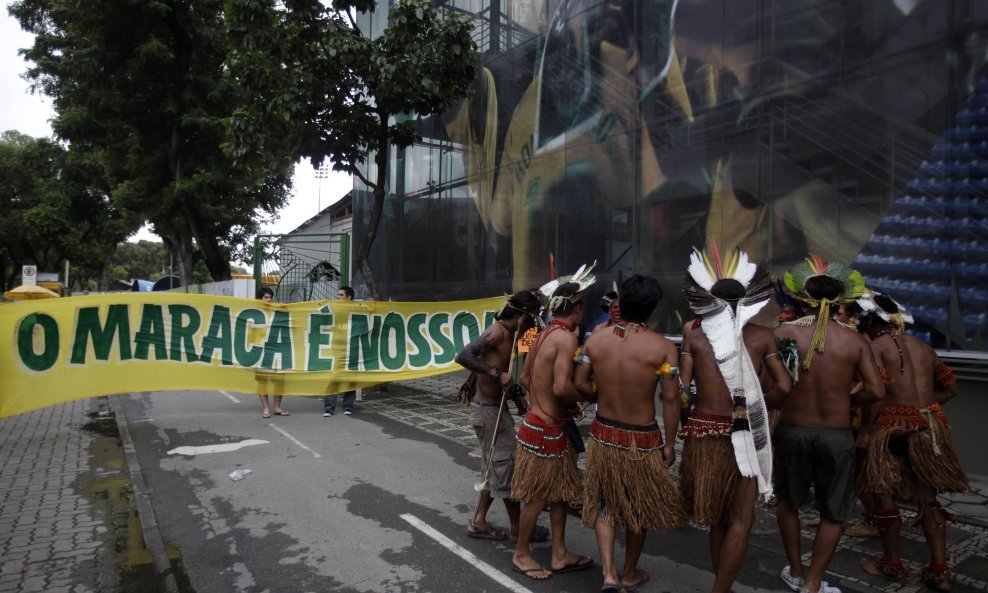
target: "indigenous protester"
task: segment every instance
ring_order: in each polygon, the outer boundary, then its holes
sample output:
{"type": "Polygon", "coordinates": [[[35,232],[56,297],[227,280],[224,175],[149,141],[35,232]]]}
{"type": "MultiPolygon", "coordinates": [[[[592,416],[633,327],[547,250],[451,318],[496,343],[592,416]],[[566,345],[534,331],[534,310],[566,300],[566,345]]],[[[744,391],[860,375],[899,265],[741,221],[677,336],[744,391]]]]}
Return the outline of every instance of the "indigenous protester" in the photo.
{"type": "MultiPolygon", "coordinates": [[[[509,369],[517,337],[533,325],[541,307],[537,297],[532,291],[521,291],[506,299],[493,324],[485,330],[479,338],[466,346],[458,353],[455,361],[474,373],[471,378],[475,392],[470,400],[463,402],[471,406],[470,422],[477,436],[480,448],[482,475],[480,493],[476,509],[467,529],[467,535],[472,538],[502,540],[507,538],[508,534],[488,523],[487,514],[495,498],[503,500],[510,522],[510,535],[517,539],[519,528],[520,504],[511,498],[511,485],[514,469],[515,436],[514,423],[505,403],[510,393],[520,411],[527,408],[523,392],[515,386],[509,369]]],[[[550,534],[545,526],[535,526],[531,541],[544,542],[550,534]]]]}
{"type": "Polygon", "coordinates": [[[930,347],[904,334],[905,323],[912,321],[911,316],[887,295],[872,293],[859,301],[864,311],[860,327],[869,336],[886,386],[887,398],[879,410],[870,410],[865,416],[869,436],[867,462],[863,472],[862,491],[874,497],[876,503],[869,519],[880,530],[884,555],[877,560],[865,559],[861,565],[867,573],[898,581],[910,574],[902,561],[899,537],[902,517],[894,499],[915,501],[919,508],[918,524],[922,527],[931,556],[930,562],[920,575],[923,582],[933,588],[945,591],[950,589],[950,571],[946,556],[946,522],[953,518],[936,499],[937,492],[966,492],[970,487],[958,461],[948,422],[938,403],[951,397],[955,378],[930,347]]]}
{"type": "Polygon", "coordinates": [[[710,551],[715,577],[711,591],[715,593],[729,592],[743,564],[754,519],[757,492],[771,496],[772,455],[766,403],[759,380],[763,369],[773,382],[771,397],[775,405],[791,391],[792,378],[780,359],[773,331],[748,323],[768,302],[773,294],[768,273],[757,268],[743,251],[734,250],[723,262],[713,244],[709,253],[693,252],[686,279],[686,291],[691,309],[700,317],[684,330],[681,360],[681,378],[684,384],[696,381],[695,406],[680,434],[685,442],[680,470],[680,485],[684,501],[693,522],[710,527],[710,551]]]}
{"type": "MultiPolygon", "coordinates": [[[[862,406],[853,406],[851,410],[851,425],[852,433],[855,438],[855,466],[858,476],[866,461],[868,450],[859,436],[862,428],[863,412],[862,406]]],[[[840,305],[834,317],[835,321],[851,329],[857,329],[862,310],[856,301],[840,305]]],[[[844,535],[855,537],[879,537],[879,530],[866,521],[854,521],[845,525],[844,535]]],[[[860,494],[860,489],[858,489],[858,499],[864,511],[864,517],[868,517],[871,510],[871,498],[860,494]]],[[[861,388],[861,383],[857,380],[849,395],[854,396],[861,388]]]]}
{"type": "Polygon", "coordinates": [[[795,340],[801,357],[800,375],[789,396],[783,402],[780,422],[775,431],[773,445],[775,450],[774,481],[778,501],[777,515],[781,537],[789,564],[782,569],[781,578],[794,591],[839,593],[839,589],[828,585],[822,579],[841,535],[844,523],[853,511],[855,498],[854,463],[854,440],[850,428],[850,407],[878,401],[885,396],[882,381],[867,341],[864,337],[832,320],[832,306],[854,301],[864,292],[864,280],[860,273],[845,265],[824,262],[814,255],[785,273],[784,280],[787,288],[809,307],[809,315],[779,325],[775,335],[795,340]],[[812,484],[821,521],[817,528],[810,565],[805,574],[801,561],[801,541],[798,508],[809,499],[812,484]],[[856,373],[863,386],[855,396],[849,396],[856,373]]]}
{"type": "Polygon", "coordinates": [[[582,518],[583,526],[595,528],[603,574],[602,593],[635,590],[650,579],[650,574],[637,566],[648,530],[677,528],[685,523],[685,516],[678,498],[678,491],[668,468],[674,461],[675,430],[678,424],[680,407],[676,380],[678,360],[676,347],[671,341],[650,330],[644,323],[662,297],[658,281],[636,274],[620,286],[621,318],[594,332],[579,355],[575,384],[583,396],[598,403],[598,409],[590,430],[582,518]],[[617,524],[626,527],[626,553],[623,572],[620,577],[613,558],[617,524]],[[665,443],[656,420],[655,391],[657,380],[661,383],[665,443]]]}
{"type": "Polygon", "coordinates": [[[591,557],[575,555],[566,548],[565,537],[567,503],[582,498],[582,486],[574,450],[563,428],[565,421],[578,414],[580,395],[573,383],[574,353],[577,349],[577,337],[572,331],[583,317],[583,285],[577,281],[559,284],[552,294],[547,307],[553,317],[547,328],[537,337],[525,361],[522,376],[522,384],[527,386],[531,405],[518,431],[514,474],[511,487],[512,498],[523,503],[517,546],[512,558],[512,569],[534,580],[546,580],[556,573],[565,573],[589,568],[593,563],[591,557]],[[546,502],[550,505],[552,548],[550,567],[544,567],[533,558],[529,546],[537,518],[546,502]]]}
{"type": "Polygon", "coordinates": [[[794,320],[804,315],[804,308],[802,304],[790,294],[786,290],[782,282],[776,279],[773,283],[773,289],[775,297],[775,302],[779,310],[779,314],[778,319],[780,323],[789,322],[794,320]]]}

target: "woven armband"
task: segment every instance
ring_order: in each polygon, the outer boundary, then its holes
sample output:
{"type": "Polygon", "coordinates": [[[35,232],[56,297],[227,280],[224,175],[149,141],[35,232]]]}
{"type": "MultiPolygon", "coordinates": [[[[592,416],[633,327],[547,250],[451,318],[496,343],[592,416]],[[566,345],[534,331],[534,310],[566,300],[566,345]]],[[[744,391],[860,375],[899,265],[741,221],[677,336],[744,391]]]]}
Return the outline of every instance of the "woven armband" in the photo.
{"type": "Polygon", "coordinates": [[[956,383],[957,378],[954,372],[944,362],[940,361],[935,368],[935,375],[934,379],[936,384],[943,387],[948,387],[956,383]]]}

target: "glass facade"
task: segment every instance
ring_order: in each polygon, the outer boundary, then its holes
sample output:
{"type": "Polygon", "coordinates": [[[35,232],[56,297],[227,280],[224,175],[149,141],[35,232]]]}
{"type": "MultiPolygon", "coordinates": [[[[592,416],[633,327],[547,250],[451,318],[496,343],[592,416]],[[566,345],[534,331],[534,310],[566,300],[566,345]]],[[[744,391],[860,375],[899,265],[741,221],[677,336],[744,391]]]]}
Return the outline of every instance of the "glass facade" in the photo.
{"type": "MultiPolygon", "coordinates": [[[[597,259],[599,279],[593,299],[614,282],[635,272],[658,276],[667,294],[652,322],[662,331],[676,334],[689,316],[681,289],[690,251],[712,239],[722,248],[738,245],[777,275],[812,252],[827,260],[854,264],[874,289],[888,292],[914,312],[917,333],[940,348],[988,350],[988,67],[988,3],[974,0],[505,0],[458,0],[443,6],[471,15],[482,56],[476,94],[445,115],[418,120],[423,143],[392,155],[391,188],[371,262],[385,296],[399,301],[476,298],[541,285],[549,279],[551,259],[559,276],[597,259]]],[[[358,244],[370,209],[370,194],[357,188],[353,237],[358,244]]]]}

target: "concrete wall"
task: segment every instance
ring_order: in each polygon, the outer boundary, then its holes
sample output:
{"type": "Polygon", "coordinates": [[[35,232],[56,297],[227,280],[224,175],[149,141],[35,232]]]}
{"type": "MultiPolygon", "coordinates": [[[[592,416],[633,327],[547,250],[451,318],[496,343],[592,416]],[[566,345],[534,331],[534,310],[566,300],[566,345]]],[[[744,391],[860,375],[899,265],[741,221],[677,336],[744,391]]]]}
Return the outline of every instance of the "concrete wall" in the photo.
{"type": "Polygon", "coordinates": [[[255,283],[253,279],[234,279],[226,281],[180,287],[169,291],[172,292],[191,294],[200,294],[218,296],[230,296],[234,297],[254,299],[256,295],[255,283]]]}
{"type": "Polygon", "coordinates": [[[985,453],[985,437],[988,432],[988,399],[984,396],[988,388],[988,383],[980,381],[960,380],[958,384],[958,394],[943,408],[951,423],[961,464],[967,473],[988,476],[988,457],[985,453]]]}

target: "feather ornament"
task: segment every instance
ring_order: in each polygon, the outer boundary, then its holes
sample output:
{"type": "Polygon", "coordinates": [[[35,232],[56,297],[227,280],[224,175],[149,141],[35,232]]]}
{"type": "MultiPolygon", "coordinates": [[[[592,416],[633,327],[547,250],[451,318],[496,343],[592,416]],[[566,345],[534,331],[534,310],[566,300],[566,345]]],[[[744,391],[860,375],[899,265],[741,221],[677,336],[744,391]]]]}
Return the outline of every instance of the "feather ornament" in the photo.
{"type": "Polygon", "coordinates": [[[705,254],[694,248],[694,252],[690,255],[690,263],[688,267],[688,277],[705,290],[709,291],[718,278],[708,259],[705,254]]]}
{"type": "Polygon", "coordinates": [[[771,495],[772,455],[767,409],[758,377],[743,340],[742,328],[770,301],[774,292],[769,274],[750,261],[747,254],[736,248],[723,257],[712,241],[707,253],[694,249],[686,278],[686,293],[691,309],[701,317],[701,328],[711,345],[718,368],[731,394],[735,408],[733,417],[731,438],[737,464],[742,476],[757,478],[759,492],[767,497],[771,495]],[[710,292],[716,281],[731,278],[745,286],[745,293],[734,306],[710,292]]]}

